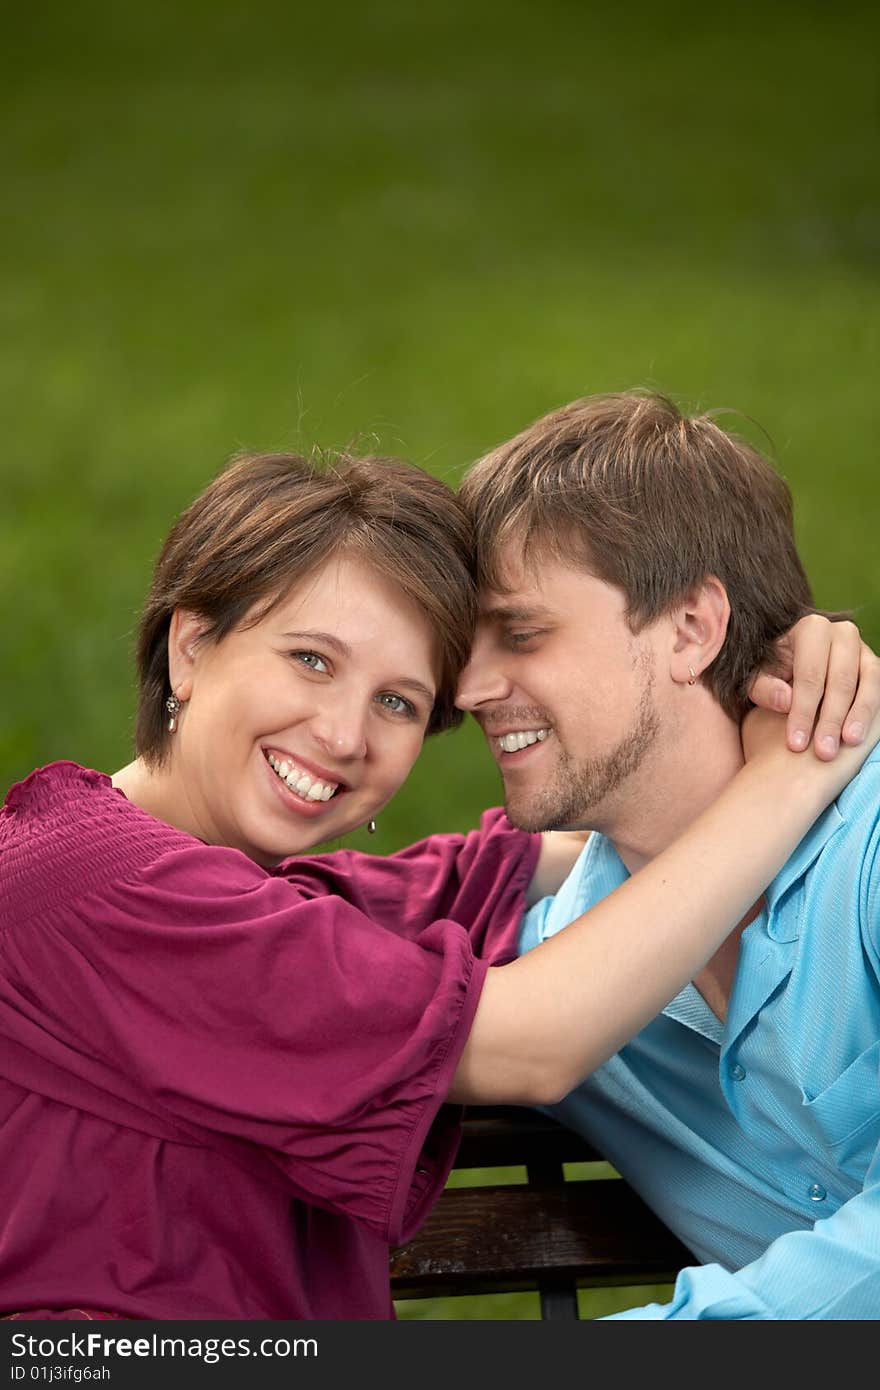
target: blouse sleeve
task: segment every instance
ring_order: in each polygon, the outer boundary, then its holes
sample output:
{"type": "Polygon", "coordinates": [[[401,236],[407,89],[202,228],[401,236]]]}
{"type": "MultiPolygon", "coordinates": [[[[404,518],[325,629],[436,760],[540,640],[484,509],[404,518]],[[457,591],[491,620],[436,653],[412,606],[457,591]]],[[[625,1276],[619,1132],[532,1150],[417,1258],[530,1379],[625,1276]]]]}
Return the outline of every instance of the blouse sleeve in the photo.
{"type": "Polygon", "coordinates": [[[517,931],[525,906],[525,899],[538,859],[542,837],[515,829],[497,807],[483,814],[479,829],[464,835],[438,833],[387,857],[347,850],[287,861],[279,871],[307,897],[333,893],[351,903],[377,923],[413,940],[436,918],[452,919],[467,929],[475,953],[492,964],[515,958],[517,931]]]}
{"type": "MultiPolygon", "coordinates": [[[[42,1062],[50,1068],[45,1093],[180,1142],[213,1146],[304,1200],[359,1219],[392,1243],[407,1239],[443,1183],[454,1157],[458,1115],[443,1104],[471,1027],[486,969],[461,925],[441,917],[425,925],[424,913],[406,912],[407,933],[386,930],[355,904],[267,874],[237,852],[194,844],[161,855],[145,868],[14,926],[4,933],[0,991],[0,1031],[9,1041],[3,1070],[32,1084],[42,1062]],[[417,915],[421,929],[416,940],[409,935],[417,915]]],[[[428,888],[434,901],[461,902],[452,865],[466,850],[444,845],[427,858],[444,884],[428,888]]],[[[364,903],[380,894],[369,877],[364,903]]]]}

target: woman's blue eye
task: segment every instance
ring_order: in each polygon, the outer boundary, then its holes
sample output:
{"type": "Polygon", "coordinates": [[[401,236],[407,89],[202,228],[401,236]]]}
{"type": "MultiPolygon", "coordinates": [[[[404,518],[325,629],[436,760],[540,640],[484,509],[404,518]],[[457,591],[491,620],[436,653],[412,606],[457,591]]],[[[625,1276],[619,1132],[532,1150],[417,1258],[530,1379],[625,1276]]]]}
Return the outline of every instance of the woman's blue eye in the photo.
{"type": "Polygon", "coordinates": [[[291,654],[298,662],[306,666],[308,669],[323,673],[327,672],[328,668],[323,658],[318,653],[307,651],[296,651],[291,654]]]}
{"type": "Polygon", "coordinates": [[[396,694],[390,692],[386,692],[378,697],[381,704],[392,713],[396,713],[405,714],[409,716],[415,716],[416,712],[414,705],[408,700],[396,694]]]}

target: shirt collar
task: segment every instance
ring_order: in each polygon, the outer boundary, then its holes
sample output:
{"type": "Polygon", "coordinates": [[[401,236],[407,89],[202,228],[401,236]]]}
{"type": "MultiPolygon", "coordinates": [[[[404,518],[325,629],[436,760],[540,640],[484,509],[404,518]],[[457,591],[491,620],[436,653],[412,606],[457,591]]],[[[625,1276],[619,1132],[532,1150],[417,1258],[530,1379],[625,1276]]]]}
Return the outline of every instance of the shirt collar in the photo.
{"type": "MultiPolygon", "coordinates": [[[[828,842],[846,822],[836,803],[832,803],[812,826],[766,890],[766,895],[769,912],[768,932],[770,936],[780,940],[789,939],[793,933],[784,926],[774,910],[785,893],[802,879],[828,842]]],[[[795,929],[793,935],[798,935],[795,929]]]]}

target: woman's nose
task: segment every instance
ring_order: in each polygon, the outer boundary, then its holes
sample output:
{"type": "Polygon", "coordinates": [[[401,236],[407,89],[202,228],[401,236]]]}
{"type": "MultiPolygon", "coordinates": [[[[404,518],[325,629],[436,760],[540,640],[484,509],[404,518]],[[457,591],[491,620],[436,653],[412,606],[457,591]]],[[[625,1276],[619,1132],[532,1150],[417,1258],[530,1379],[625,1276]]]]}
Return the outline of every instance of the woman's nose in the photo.
{"type": "Polygon", "coordinates": [[[312,735],[331,758],[338,760],[347,760],[363,758],[367,752],[366,729],[366,717],[363,711],[350,708],[324,709],[312,722],[312,735]]]}

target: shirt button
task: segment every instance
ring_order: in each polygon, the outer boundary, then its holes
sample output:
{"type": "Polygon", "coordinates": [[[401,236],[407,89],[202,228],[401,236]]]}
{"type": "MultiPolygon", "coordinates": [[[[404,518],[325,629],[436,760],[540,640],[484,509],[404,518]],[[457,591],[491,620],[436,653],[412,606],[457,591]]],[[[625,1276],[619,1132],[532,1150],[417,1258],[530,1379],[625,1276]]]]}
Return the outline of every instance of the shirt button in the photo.
{"type": "Polygon", "coordinates": [[[819,1202],[825,1200],[827,1194],[825,1189],[818,1183],[812,1183],[808,1189],[808,1196],[811,1201],[819,1202]]]}
{"type": "Polygon", "coordinates": [[[734,1081],[742,1081],[746,1076],[746,1071],[742,1065],[736,1062],[730,1069],[730,1075],[734,1081]]]}

